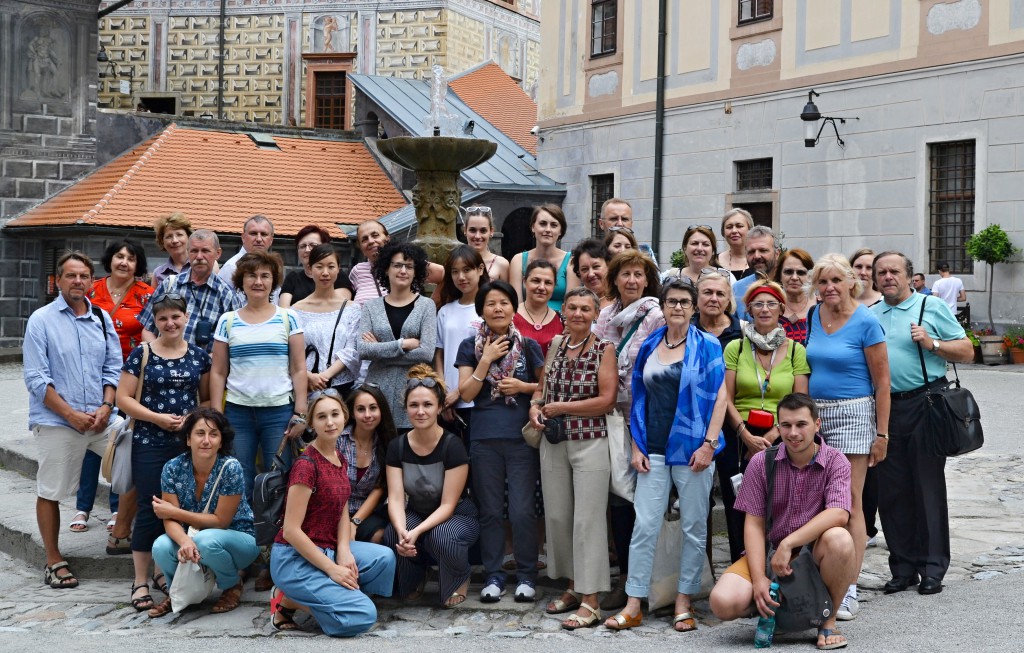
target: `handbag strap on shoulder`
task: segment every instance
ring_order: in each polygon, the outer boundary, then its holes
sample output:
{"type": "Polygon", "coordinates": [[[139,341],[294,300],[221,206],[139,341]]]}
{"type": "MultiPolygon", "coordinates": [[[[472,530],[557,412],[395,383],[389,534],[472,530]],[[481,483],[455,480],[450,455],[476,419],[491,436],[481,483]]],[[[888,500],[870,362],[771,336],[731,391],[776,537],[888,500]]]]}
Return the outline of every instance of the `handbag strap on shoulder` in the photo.
{"type": "Polygon", "coordinates": [[[220,469],[208,496],[203,512],[208,514],[212,500],[216,493],[219,485],[219,482],[226,466],[227,461],[223,461],[220,469]]]}
{"type": "MultiPolygon", "coordinates": [[[[926,387],[931,381],[928,376],[924,357],[923,348],[920,342],[916,343],[918,350],[924,384],[926,387]]],[[[925,309],[925,304],[928,298],[928,295],[923,295],[919,314],[918,325],[923,326],[923,320],[925,309]]],[[[959,388],[960,384],[955,362],[953,364],[953,368],[956,386],[959,388]]]]}
{"type": "Polygon", "coordinates": [[[775,470],[776,458],[780,445],[777,444],[766,449],[765,454],[766,494],[765,526],[766,556],[771,549],[770,535],[773,525],[773,506],[775,479],[775,470]]]}

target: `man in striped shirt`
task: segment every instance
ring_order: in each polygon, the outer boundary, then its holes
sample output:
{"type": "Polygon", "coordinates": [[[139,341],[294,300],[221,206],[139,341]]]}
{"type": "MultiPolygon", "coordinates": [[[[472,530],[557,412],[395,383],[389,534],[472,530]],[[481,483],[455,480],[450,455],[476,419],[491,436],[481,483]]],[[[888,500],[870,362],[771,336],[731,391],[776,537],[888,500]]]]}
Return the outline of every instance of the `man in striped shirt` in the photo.
{"type": "MultiPolygon", "coordinates": [[[[775,457],[771,531],[766,538],[765,523],[768,480],[765,467],[766,450],[757,453],[749,462],[734,508],[746,513],[744,541],[746,554],[724,572],[712,592],[710,599],[713,612],[724,621],[751,616],[756,611],[767,618],[780,605],[769,597],[770,581],[766,574],[768,563],[780,578],[792,573],[789,563],[806,546],[812,546],[814,559],[835,605],[839,605],[858,572],[853,540],[846,527],[851,511],[851,464],[841,452],[826,445],[818,435],[821,424],[815,402],[807,394],[796,393],[785,396],[778,404],[778,418],[781,442],[775,457]],[[775,551],[771,561],[767,560],[766,539],[775,551]]],[[[818,631],[818,648],[842,648],[847,640],[836,627],[834,611],[818,631]]]]}

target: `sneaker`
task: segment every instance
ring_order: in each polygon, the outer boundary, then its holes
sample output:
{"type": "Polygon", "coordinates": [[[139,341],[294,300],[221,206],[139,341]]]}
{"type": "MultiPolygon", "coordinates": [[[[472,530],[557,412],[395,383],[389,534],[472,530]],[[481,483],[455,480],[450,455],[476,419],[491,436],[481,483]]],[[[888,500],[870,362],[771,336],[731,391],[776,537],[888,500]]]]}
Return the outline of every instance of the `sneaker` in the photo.
{"type": "Polygon", "coordinates": [[[866,544],[867,547],[876,547],[878,546],[878,542],[877,535],[869,538],[866,544]]]}
{"type": "Polygon", "coordinates": [[[840,607],[836,614],[837,620],[844,621],[852,621],[857,617],[859,610],[859,605],[858,600],[848,595],[847,595],[842,602],[840,607]]]}
{"type": "Polygon", "coordinates": [[[491,576],[488,580],[484,587],[480,593],[480,600],[484,603],[491,603],[498,602],[505,593],[505,588],[503,580],[496,576],[491,576]]]}
{"type": "Polygon", "coordinates": [[[519,583],[515,591],[514,598],[515,602],[526,603],[536,601],[536,593],[535,584],[533,581],[525,580],[519,583]]]}

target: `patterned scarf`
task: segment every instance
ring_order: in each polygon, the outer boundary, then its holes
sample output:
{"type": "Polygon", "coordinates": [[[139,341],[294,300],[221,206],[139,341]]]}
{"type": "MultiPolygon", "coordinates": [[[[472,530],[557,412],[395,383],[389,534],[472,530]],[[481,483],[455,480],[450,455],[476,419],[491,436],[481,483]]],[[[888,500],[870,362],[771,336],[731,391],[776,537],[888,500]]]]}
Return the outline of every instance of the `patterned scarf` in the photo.
{"type": "Polygon", "coordinates": [[[766,335],[762,335],[756,331],[754,327],[750,322],[743,326],[743,333],[751,342],[756,347],[762,351],[774,351],[785,342],[787,338],[785,331],[782,327],[777,327],[771,331],[766,335]]]}
{"type": "MultiPolygon", "coordinates": [[[[510,322],[508,328],[507,337],[510,343],[510,347],[506,355],[490,365],[486,378],[491,384],[490,397],[495,401],[502,397],[499,384],[502,379],[513,376],[518,361],[523,354],[523,345],[522,338],[514,324],[510,322]]],[[[478,362],[482,356],[484,346],[488,338],[495,340],[498,336],[484,322],[480,325],[475,340],[475,355],[478,362]]],[[[507,406],[515,406],[519,404],[514,395],[503,396],[507,406]]]]}

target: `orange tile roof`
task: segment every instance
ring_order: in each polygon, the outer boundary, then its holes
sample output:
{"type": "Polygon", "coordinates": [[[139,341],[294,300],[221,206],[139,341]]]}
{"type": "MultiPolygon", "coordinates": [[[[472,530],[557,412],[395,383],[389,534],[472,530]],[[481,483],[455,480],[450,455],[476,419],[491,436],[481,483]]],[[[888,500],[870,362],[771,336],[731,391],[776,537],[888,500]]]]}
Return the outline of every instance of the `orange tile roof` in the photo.
{"type": "Polygon", "coordinates": [[[537,137],[529,132],[537,125],[537,105],[519,85],[495,63],[491,61],[451,79],[448,85],[467,105],[536,157],[537,150],[537,137]]]}
{"type": "Polygon", "coordinates": [[[277,235],[292,236],[310,222],[326,227],[334,236],[345,237],[336,224],[356,224],[388,214],[407,203],[363,143],[273,136],[280,149],[260,149],[245,133],[204,130],[170,125],[162,132],[135,147],[39,205],[8,223],[8,227],[79,225],[150,227],[157,217],[173,211],[184,211],[195,228],[209,228],[218,232],[239,234],[244,220],[255,213],[265,214],[273,221],[277,235]]]}

